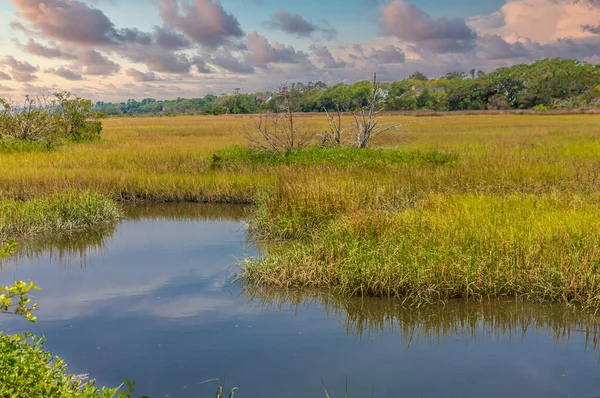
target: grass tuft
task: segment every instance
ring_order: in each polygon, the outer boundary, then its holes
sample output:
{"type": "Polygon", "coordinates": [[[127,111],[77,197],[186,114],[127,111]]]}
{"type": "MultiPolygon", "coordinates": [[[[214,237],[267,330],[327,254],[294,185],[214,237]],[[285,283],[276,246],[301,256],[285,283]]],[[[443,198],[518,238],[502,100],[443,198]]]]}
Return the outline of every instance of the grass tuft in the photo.
{"type": "Polygon", "coordinates": [[[87,191],[78,191],[52,195],[27,201],[23,201],[11,199],[0,200],[0,241],[9,237],[22,237],[37,234],[79,230],[99,224],[111,222],[121,217],[121,212],[115,202],[98,194],[87,191]]]}

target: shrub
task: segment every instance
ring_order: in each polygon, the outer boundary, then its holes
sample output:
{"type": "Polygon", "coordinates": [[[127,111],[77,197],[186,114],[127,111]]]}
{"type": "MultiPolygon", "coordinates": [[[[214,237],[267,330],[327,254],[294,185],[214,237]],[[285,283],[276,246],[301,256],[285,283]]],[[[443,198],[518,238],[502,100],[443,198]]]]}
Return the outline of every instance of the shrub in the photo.
{"type": "Polygon", "coordinates": [[[10,152],[21,149],[27,151],[32,148],[52,148],[56,145],[65,142],[87,142],[99,139],[102,131],[102,124],[96,120],[96,114],[93,110],[92,101],[72,96],[68,93],[55,93],[52,97],[34,97],[26,96],[23,104],[19,106],[9,100],[0,98],[0,146],[9,148],[1,151],[10,152]],[[15,142],[34,143],[38,146],[16,145],[15,142]]]}
{"type": "MultiPolygon", "coordinates": [[[[43,348],[46,340],[28,333],[24,335],[6,335],[0,332],[0,397],[57,398],[107,398],[116,396],[118,389],[97,388],[94,381],[85,382],[85,377],[68,374],[65,362],[43,348]]],[[[130,394],[122,392],[118,396],[123,398],[131,396],[130,394]]]]}

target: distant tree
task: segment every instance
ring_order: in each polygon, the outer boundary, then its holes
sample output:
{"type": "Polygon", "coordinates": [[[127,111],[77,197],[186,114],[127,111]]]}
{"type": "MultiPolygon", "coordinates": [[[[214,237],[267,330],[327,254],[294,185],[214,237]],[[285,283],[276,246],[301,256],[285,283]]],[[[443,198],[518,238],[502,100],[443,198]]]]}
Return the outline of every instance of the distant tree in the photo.
{"type": "Polygon", "coordinates": [[[426,75],[423,74],[423,73],[416,71],[418,72],[415,72],[411,75],[410,75],[409,79],[414,80],[427,81],[429,80],[426,75]]]}
{"type": "Polygon", "coordinates": [[[509,109],[510,107],[510,102],[506,96],[501,94],[496,94],[489,99],[488,108],[490,110],[502,110],[509,109]]]}
{"type": "Polygon", "coordinates": [[[445,77],[447,80],[460,79],[464,79],[467,75],[463,72],[458,71],[454,71],[446,74],[445,77]]]}
{"type": "Polygon", "coordinates": [[[317,81],[319,82],[315,83],[314,88],[321,91],[327,89],[327,85],[323,82],[321,81],[317,81]]]}

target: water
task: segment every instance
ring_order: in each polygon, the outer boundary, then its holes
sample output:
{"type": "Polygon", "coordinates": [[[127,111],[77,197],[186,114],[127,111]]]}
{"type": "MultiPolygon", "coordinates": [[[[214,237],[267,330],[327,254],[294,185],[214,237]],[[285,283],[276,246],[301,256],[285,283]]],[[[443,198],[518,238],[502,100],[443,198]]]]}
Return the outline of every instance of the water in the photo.
{"type": "Polygon", "coordinates": [[[256,251],[245,243],[245,232],[241,220],[245,208],[201,205],[164,205],[129,208],[127,221],[83,234],[53,237],[29,243],[13,261],[4,264],[0,285],[8,284],[16,279],[33,280],[44,289],[35,298],[41,307],[35,326],[13,317],[0,317],[0,329],[10,333],[30,330],[48,337],[48,349],[65,358],[73,373],[88,373],[102,384],[117,386],[126,377],[137,381],[137,392],[155,397],[211,397],[218,384],[201,382],[226,375],[227,385],[239,387],[236,397],[324,397],[322,382],[338,396],[343,396],[347,378],[352,397],[405,397],[600,397],[600,348],[595,346],[599,335],[597,316],[561,307],[503,302],[473,303],[457,302],[410,310],[391,300],[344,299],[319,292],[277,292],[261,290],[244,291],[234,279],[236,268],[229,265],[256,251]]]}

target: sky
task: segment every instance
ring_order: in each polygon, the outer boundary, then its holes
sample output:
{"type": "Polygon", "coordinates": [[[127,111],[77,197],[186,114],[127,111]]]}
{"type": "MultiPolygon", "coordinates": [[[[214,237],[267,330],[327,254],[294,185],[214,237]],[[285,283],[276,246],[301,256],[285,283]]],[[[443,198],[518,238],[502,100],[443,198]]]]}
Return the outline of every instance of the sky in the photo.
{"type": "Polygon", "coordinates": [[[175,99],[234,92],[237,87],[244,93],[276,89],[284,82],[351,83],[369,78],[376,71],[381,80],[400,80],[417,71],[434,78],[452,71],[486,70],[547,58],[560,57],[600,64],[600,0],[209,0],[0,0],[0,97],[22,98],[26,94],[37,95],[66,91],[98,101],[121,101],[131,98],[175,99]]]}

